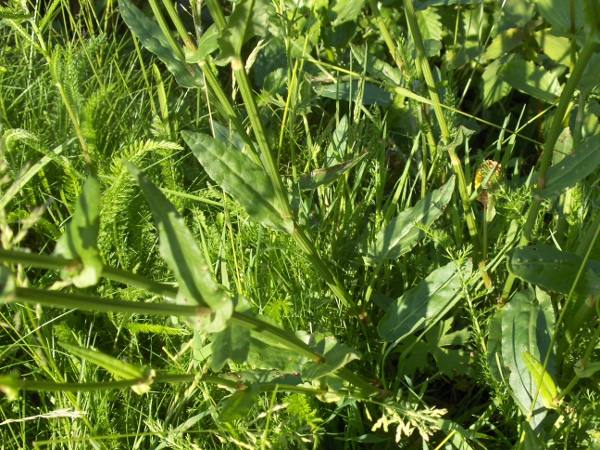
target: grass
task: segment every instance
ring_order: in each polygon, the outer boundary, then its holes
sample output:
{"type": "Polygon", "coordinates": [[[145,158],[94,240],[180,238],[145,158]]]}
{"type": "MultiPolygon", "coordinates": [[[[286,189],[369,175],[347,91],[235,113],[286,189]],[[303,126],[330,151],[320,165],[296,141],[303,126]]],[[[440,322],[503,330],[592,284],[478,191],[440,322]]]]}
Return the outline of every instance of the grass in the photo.
{"type": "MultiPolygon", "coordinates": [[[[167,65],[147,50],[142,30],[121,16],[127,2],[8,2],[0,11],[0,148],[3,157],[0,225],[4,266],[0,315],[0,385],[7,395],[0,404],[0,448],[326,448],[594,448],[598,447],[597,320],[595,278],[598,274],[597,160],[593,152],[598,134],[595,34],[561,35],[560,4],[547,0],[537,6],[487,3],[427,7],[406,0],[393,6],[353,1],[331,5],[257,2],[250,32],[229,5],[211,1],[175,11],[167,2],[136,2],[158,33],[171,29],[162,46],[177,60],[167,65]],[[89,174],[98,177],[101,195],[96,245],[104,278],[82,286],[64,268],[99,258],[82,251],[50,257],[62,235],[77,236],[78,202],[89,174]],[[228,319],[190,319],[182,302],[198,285],[200,307],[216,311],[209,294],[213,288],[237,309],[228,319]],[[195,50],[201,34],[209,35],[212,21],[231,36],[201,58],[195,50]],[[187,130],[204,133],[226,144],[227,169],[216,165],[218,144],[193,145],[187,130]],[[197,88],[181,87],[190,75],[180,52],[189,36],[187,66],[195,69],[197,88]],[[542,254],[546,245],[562,253],[549,259],[527,253],[513,258],[515,247],[542,254]],[[242,181],[225,181],[237,161],[243,161],[242,181]],[[122,162],[133,162],[160,191],[154,190],[122,162]],[[168,207],[159,192],[182,214],[181,228],[168,207]],[[154,369],[133,378],[122,374],[137,367],[154,369]],[[95,302],[99,297],[113,301],[103,313],[95,302]],[[551,48],[542,39],[545,28],[554,32],[551,48]],[[535,362],[526,367],[520,348],[532,354],[535,362]],[[61,342],[106,354],[68,350],[61,342]],[[275,212],[267,220],[258,206],[265,204],[275,212]],[[169,256],[184,235],[182,255],[169,256]],[[150,315],[152,304],[163,305],[165,313],[150,315]],[[455,185],[447,200],[438,189],[455,185]],[[243,200],[252,187],[263,193],[243,200]],[[551,50],[565,47],[567,60],[551,50]],[[544,187],[557,189],[555,196],[542,193],[544,187]],[[392,228],[408,216],[401,232],[392,228]],[[190,265],[185,250],[197,257],[190,265]],[[561,172],[570,174],[562,188],[561,172]]],[[[586,26],[597,16],[589,7],[586,26]]]]}

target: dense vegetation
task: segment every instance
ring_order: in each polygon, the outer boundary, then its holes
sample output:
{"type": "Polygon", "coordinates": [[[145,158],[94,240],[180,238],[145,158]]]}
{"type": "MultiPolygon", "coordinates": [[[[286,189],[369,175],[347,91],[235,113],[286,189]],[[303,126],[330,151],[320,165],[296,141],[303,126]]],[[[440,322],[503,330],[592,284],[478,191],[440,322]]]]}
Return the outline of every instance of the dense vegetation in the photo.
{"type": "Polygon", "coordinates": [[[536,448],[600,448],[599,325],[596,299],[600,291],[599,147],[600,5],[595,1],[384,0],[277,1],[9,0],[0,5],[0,287],[0,448],[249,449],[536,448]]]}

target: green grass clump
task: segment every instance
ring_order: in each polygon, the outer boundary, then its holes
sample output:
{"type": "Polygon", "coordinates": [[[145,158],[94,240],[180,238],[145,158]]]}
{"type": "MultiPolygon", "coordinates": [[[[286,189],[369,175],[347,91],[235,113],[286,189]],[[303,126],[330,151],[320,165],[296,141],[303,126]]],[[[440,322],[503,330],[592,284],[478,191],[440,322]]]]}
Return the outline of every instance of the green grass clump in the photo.
{"type": "Polygon", "coordinates": [[[600,274],[598,196],[598,6],[594,0],[574,4],[553,0],[528,3],[403,1],[253,2],[83,1],[14,1],[0,5],[0,261],[0,389],[6,394],[0,405],[0,448],[262,448],[598,448],[598,278],[600,274]]]}

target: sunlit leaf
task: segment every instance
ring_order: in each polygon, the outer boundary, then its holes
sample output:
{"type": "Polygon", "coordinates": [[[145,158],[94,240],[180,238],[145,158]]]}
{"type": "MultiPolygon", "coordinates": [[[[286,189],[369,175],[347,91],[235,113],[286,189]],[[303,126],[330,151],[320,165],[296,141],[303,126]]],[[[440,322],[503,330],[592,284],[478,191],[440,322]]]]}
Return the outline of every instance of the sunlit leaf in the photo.
{"type": "Polygon", "coordinates": [[[360,353],[354,350],[342,343],[338,342],[332,337],[324,336],[319,333],[311,334],[307,333],[303,335],[298,336],[324,357],[324,361],[307,361],[303,366],[301,372],[303,380],[314,380],[325,376],[334,372],[338,369],[344,366],[349,362],[360,358],[360,353]]]}
{"type": "Polygon", "coordinates": [[[367,0],[333,0],[329,15],[329,19],[331,23],[331,26],[336,27],[343,23],[356,20],[363,8],[367,0]]]}
{"type": "Polygon", "coordinates": [[[575,15],[573,24],[571,16],[571,2],[562,0],[534,0],[538,11],[545,20],[552,25],[554,31],[566,36],[571,36],[572,25],[576,31],[582,30],[584,18],[582,1],[573,1],[575,15]]]}
{"type": "Polygon", "coordinates": [[[395,259],[411,250],[425,235],[423,229],[418,226],[429,227],[441,216],[453,193],[455,180],[453,175],[445,185],[439,189],[429,193],[412,207],[407,209],[391,220],[389,224],[376,235],[374,243],[368,245],[364,259],[366,263],[371,264],[388,259],[395,259]]]}
{"type": "Polygon", "coordinates": [[[206,332],[217,332],[224,329],[233,311],[233,302],[226,290],[214,281],[209,267],[206,263],[202,252],[196,243],[194,237],[173,205],[162,193],[159,189],[148,180],[137,167],[130,163],[125,162],[126,167],[135,177],[152,211],[159,235],[159,252],[174,273],[179,285],[177,302],[183,304],[194,304],[210,307],[212,311],[211,323],[203,323],[209,319],[198,318],[198,325],[203,327],[206,332]]]}
{"type": "Polygon", "coordinates": [[[84,359],[107,370],[118,379],[131,380],[138,380],[137,384],[130,387],[136,394],[141,395],[148,392],[155,377],[155,371],[147,366],[139,366],[126,363],[118,359],[99,351],[93,350],[62,342],[58,342],[59,345],[69,351],[71,354],[84,359]]]}
{"type": "Polygon", "coordinates": [[[379,323],[378,328],[379,335],[388,342],[397,342],[425,327],[432,326],[444,316],[462,297],[461,278],[469,278],[472,268],[471,261],[466,261],[463,267],[459,269],[454,262],[437,269],[398,299],[393,303],[379,323]]]}
{"type": "Polygon", "coordinates": [[[570,68],[571,57],[571,44],[568,38],[552,35],[546,28],[535,33],[536,40],[545,54],[555,61],[570,68]]]}
{"type": "Polygon", "coordinates": [[[5,375],[0,375],[0,392],[4,393],[8,402],[11,402],[18,399],[19,395],[19,390],[20,386],[19,381],[19,374],[15,370],[10,373],[5,375]]]}
{"type": "MultiPolygon", "coordinates": [[[[250,347],[251,338],[249,329],[243,327],[231,325],[218,333],[212,334],[212,353],[211,364],[214,371],[217,372],[229,361],[236,363],[242,363],[246,362],[250,347]]],[[[242,297],[237,297],[236,311],[243,313],[247,312],[251,312],[251,307],[247,300],[242,297]]]]}
{"type": "Polygon", "coordinates": [[[203,61],[213,52],[219,48],[218,41],[220,35],[216,24],[213,24],[203,33],[197,44],[197,49],[194,54],[186,55],[186,63],[193,64],[203,61]]]}
{"type": "Polygon", "coordinates": [[[522,351],[522,358],[540,391],[540,393],[544,406],[549,409],[556,409],[557,405],[553,401],[559,395],[554,381],[547,370],[543,370],[542,364],[532,355],[526,351],[522,351]]]}
{"type": "Polygon", "coordinates": [[[509,52],[521,43],[525,37],[525,31],[522,29],[515,28],[504,31],[495,37],[487,48],[483,56],[486,60],[494,60],[509,52]]]}
{"type": "MultiPolygon", "coordinates": [[[[516,249],[509,253],[508,266],[509,272],[521,279],[550,291],[569,293],[575,281],[577,275],[583,263],[583,258],[575,254],[559,250],[552,246],[540,244],[516,249]]],[[[575,293],[586,296],[600,293],[600,262],[588,260],[578,284],[575,289],[575,293]]]]}
{"type": "Polygon", "coordinates": [[[71,280],[76,287],[86,287],[94,285],[98,282],[104,266],[97,247],[97,240],[100,224],[99,216],[100,206],[100,187],[96,177],[89,177],[83,185],[82,192],[77,201],[72,219],[67,225],[65,232],[59,239],[55,248],[54,254],[69,259],[74,259],[81,263],[71,267],[67,267],[61,271],[61,277],[65,280],[71,280]]]}
{"type": "Polygon", "coordinates": [[[348,172],[369,155],[366,153],[362,155],[340,164],[328,168],[316,169],[309,173],[300,177],[299,181],[299,185],[302,190],[311,190],[323,185],[327,185],[332,183],[348,172]]]}
{"type": "Polygon", "coordinates": [[[293,220],[286,216],[285,210],[277,204],[274,187],[265,170],[240,151],[204,134],[187,131],[183,131],[182,136],[211,178],[240,204],[253,219],[262,224],[277,231],[292,232],[294,228],[293,220]]]}
{"type": "Polygon", "coordinates": [[[516,89],[537,99],[550,103],[556,103],[562,91],[562,87],[559,82],[556,75],[541,67],[537,66],[532,61],[514,60],[501,66],[498,71],[498,76],[504,81],[516,89]]]}
{"type": "Polygon", "coordinates": [[[506,62],[505,58],[500,58],[488,65],[483,72],[481,82],[482,86],[481,93],[483,104],[486,108],[499,101],[507,95],[512,89],[510,85],[501,79],[498,75],[498,71],[506,62]]]}

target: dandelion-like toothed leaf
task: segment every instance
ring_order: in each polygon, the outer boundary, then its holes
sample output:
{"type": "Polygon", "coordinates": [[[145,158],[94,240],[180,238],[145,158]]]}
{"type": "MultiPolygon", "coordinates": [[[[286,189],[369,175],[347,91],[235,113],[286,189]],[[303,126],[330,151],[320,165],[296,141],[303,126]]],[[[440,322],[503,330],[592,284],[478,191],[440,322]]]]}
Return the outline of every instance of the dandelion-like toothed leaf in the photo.
{"type": "Polygon", "coordinates": [[[177,302],[183,304],[194,303],[198,305],[211,307],[212,313],[210,318],[196,318],[197,323],[191,325],[200,327],[207,332],[216,332],[224,330],[233,312],[233,302],[226,290],[215,281],[200,249],[195,241],[194,237],[173,205],[154,184],[149,181],[135,165],[125,162],[126,167],[135,177],[152,211],[159,235],[159,252],[173,272],[179,284],[177,302]]]}
{"type": "Polygon", "coordinates": [[[155,377],[155,371],[147,366],[139,366],[126,363],[118,359],[99,351],[93,350],[62,342],[58,344],[73,355],[84,359],[105,369],[118,379],[131,380],[137,380],[138,383],[130,387],[136,394],[141,395],[148,392],[155,377]]]}
{"type": "Polygon", "coordinates": [[[198,69],[186,66],[185,62],[179,59],[174,53],[172,49],[159,26],[154,22],[148,18],[129,0],[119,0],[119,8],[123,19],[132,32],[140,41],[145,48],[154,54],[165,64],[167,68],[174,76],[179,85],[186,88],[193,88],[203,86],[203,81],[198,69]]]}
{"type": "Polygon", "coordinates": [[[65,233],[58,239],[54,254],[65,258],[76,260],[80,263],[72,267],[67,267],[61,271],[61,277],[65,280],[71,280],[76,287],[88,287],[96,284],[101,276],[103,265],[97,246],[97,239],[99,231],[100,189],[99,183],[95,177],[89,177],[84,184],[81,194],[77,201],[72,219],[67,225],[65,233]]]}
{"type": "Polygon", "coordinates": [[[472,262],[467,259],[461,269],[453,262],[435,270],[415,287],[405,293],[392,304],[378,325],[378,331],[381,337],[387,341],[392,342],[400,341],[409,335],[423,328],[432,326],[442,318],[462,297],[461,278],[466,279],[470,276],[472,269],[472,262]]]}
{"type": "MultiPolygon", "coordinates": [[[[583,264],[583,258],[575,254],[557,249],[548,245],[537,244],[533,246],[516,249],[509,253],[508,260],[508,269],[510,273],[521,279],[550,291],[569,293],[583,264]]],[[[588,260],[581,276],[575,288],[575,293],[586,296],[600,293],[600,261],[588,260]]]]}
{"type": "Polygon", "coordinates": [[[351,361],[360,359],[361,355],[359,352],[335,340],[334,338],[317,333],[313,334],[305,333],[298,333],[299,337],[306,342],[306,343],[325,358],[321,361],[308,361],[302,366],[301,375],[304,380],[314,380],[330,374],[341,368],[351,361]]]}
{"type": "Polygon", "coordinates": [[[376,235],[375,242],[367,246],[364,259],[367,264],[373,264],[388,259],[395,259],[408,252],[425,236],[425,232],[418,225],[429,227],[441,216],[453,193],[456,178],[452,176],[448,182],[439,189],[428,194],[411,208],[407,209],[391,220],[389,224],[376,235]]]}
{"type": "MultiPolygon", "coordinates": [[[[529,370],[523,356],[523,352],[527,352],[538,361],[545,357],[550,347],[551,337],[554,332],[554,316],[552,304],[549,296],[541,290],[528,289],[517,293],[504,308],[504,313],[502,317],[502,362],[509,370],[508,382],[511,388],[511,393],[524,416],[528,416],[532,406],[533,398],[537,389],[535,378],[529,370]]],[[[537,430],[546,414],[541,394],[536,401],[531,422],[532,427],[537,430]]],[[[552,354],[546,371],[552,376],[555,372],[554,358],[552,354]]]]}
{"type": "Polygon", "coordinates": [[[294,230],[294,223],[291,217],[286,217],[285,208],[279,206],[276,200],[275,189],[265,170],[240,151],[216,139],[204,134],[187,131],[182,131],[183,138],[203,166],[208,175],[240,204],[253,219],[265,226],[275,230],[290,233],[294,230]]]}

